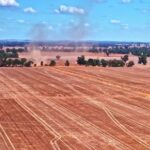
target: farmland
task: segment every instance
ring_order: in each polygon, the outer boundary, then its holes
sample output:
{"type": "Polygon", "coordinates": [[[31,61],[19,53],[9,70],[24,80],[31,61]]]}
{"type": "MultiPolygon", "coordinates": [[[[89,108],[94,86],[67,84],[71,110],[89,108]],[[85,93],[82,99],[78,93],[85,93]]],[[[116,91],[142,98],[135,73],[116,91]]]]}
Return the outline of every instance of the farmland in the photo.
{"type": "Polygon", "coordinates": [[[110,68],[69,66],[71,67],[55,66],[57,67],[15,68],[1,68],[0,71],[0,150],[82,150],[146,150],[150,149],[150,68],[135,67],[131,68],[110,68]]]}
{"type": "MultiPolygon", "coordinates": [[[[58,52],[52,51],[48,52],[40,51],[40,53],[37,53],[39,52],[35,50],[34,52],[35,52],[33,56],[33,60],[37,60],[34,62],[39,66],[41,61],[44,61],[44,63],[49,64],[50,60],[56,60],[56,56],[60,56],[60,60],[58,62],[57,60],[57,65],[60,66],[64,66],[65,61],[68,60],[69,60],[70,64],[73,66],[77,64],[77,57],[84,55],[87,60],[90,58],[97,59],[113,60],[114,59],[120,60],[124,55],[125,54],[110,54],[109,57],[104,53],[97,53],[83,52],[77,52],[79,51],[73,52],[58,52]],[[40,58],[39,60],[37,59],[40,58]]],[[[135,62],[135,66],[138,67],[150,67],[150,57],[147,58],[148,63],[147,64],[146,66],[138,64],[138,57],[133,55],[129,55],[129,60],[135,62]]],[[[31,58],[31,54],[28,52],[22,52],[24,53],[19,53],[19,57],[22,58],[30,59],[31,58]]]]}

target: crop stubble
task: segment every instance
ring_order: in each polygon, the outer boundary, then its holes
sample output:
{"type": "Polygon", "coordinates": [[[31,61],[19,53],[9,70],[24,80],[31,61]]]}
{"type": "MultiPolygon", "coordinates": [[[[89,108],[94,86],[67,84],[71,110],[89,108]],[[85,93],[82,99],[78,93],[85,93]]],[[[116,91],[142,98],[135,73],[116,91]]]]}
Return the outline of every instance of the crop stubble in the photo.
{"type": "Polygon", "coordinates": [[[149,68],[115,68],[81,67],[70,67],[20,68],[2,68],[0,71],[0,150],[32,150],[36,149],[41,150],[105,150],[145,150],[150,149],[150,83],[149,68]]]}

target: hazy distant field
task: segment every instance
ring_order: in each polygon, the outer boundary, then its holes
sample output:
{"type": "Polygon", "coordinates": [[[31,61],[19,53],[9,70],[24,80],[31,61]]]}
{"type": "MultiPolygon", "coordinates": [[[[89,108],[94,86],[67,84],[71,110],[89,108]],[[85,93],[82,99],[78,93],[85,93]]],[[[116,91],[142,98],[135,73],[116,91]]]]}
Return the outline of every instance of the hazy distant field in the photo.
{"type": "Polygon", "coordinates": [[[0,148],[2,150],[66,150],[146,150],[150,149],[150,74],[150,68],[109,68],[87,67],[81,67],[73,66],[71,67],[63,67],[11,68],[1,68],[0,71],[0,148]]]}
{"type": "MultiPolygon", "coordinates": [[[[47,60],[57,59],[56,58],[57,55],[61,56],[61,58],[58,62],[57,60],[57,65],[64,65],[64,63],[67,59],[68,60],[71,62],[71,65],[75,65],[76,63],[77,57],[83,55],[87,58],[86,59],[90,58],[94,58],[96,59],[96,58],[100,59],[104,58],[105,59],[120,59],[122,55],[123,56],[125,55],[121,54],[110,54],[110,55],[108,58],[105,53],[101,53],[97,54],[98,53],[81,52],[55,52],[51,51],[53,52],[42,52],[39,54],[38,52],[38,57],[40,57],[40,60],[46,61],[47,60]]],[[[138,57],[136,56],[131,55],[130,57],[129,55],[129,60],[133,60],[135,62],[136,66],[141,67],[145,67],[150,66],[150,57],[148,58],[148,62],[147,66],[139,65],[138,62],[138,57]]],[[[21,53],[20,56],[21,57],[31,58],[31,54],[29,53],[21,53]]],[[[36,55],[35,53],[35,56],[37,59],[36,55]]]]}

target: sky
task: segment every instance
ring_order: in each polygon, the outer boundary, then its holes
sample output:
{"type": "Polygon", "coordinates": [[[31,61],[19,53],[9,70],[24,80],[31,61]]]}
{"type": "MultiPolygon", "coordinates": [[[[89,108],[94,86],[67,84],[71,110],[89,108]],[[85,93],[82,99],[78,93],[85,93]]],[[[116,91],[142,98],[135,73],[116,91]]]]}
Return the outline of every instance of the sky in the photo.
{"type": "Polygon", "coordinates": [[[32,0],[0,0],[0,39],[8,39],[25,40],[29,39],[48,40],[84,40],[107,41],[133,41],[150,42],[150,0],[54,0],[46,0],[42,1],[32,0]]]}

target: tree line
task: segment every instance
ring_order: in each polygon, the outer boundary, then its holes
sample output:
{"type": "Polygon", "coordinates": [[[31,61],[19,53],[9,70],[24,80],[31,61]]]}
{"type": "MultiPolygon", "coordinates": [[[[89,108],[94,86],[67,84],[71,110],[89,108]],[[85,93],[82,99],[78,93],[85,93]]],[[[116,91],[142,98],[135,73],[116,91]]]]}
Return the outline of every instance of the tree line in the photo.
{"type": "Polygon", "coordinates": [[[6,59],[2,61],[2,59],[0,59],[0,67],[31,67],[33,63],[32,61],[28,60],[25,58],[19,58],[21,59],[17,58],[13,59],[7,58],[9,59],[6,59]]]}
{"type": "Polygon", "coordinates": [[[107,66],[111,67],[109,66],[114,67],[121,67],[125,66],[125,62],[121,60],[115,60],[117,59],[112,60],[98,59],[89,58],[87,61],[85,58],[85,56],[81,56],[77,58],[77,64],[81,65],[90,66],[98,66],[107,67],[107,66]]]}
{"type": "MultiPolygon", "coordinates": [[[[86,60],[84,55],[83,55],[77,58],[77,64],[81,65],[90,66],[97,66],[108,67],[106,66],[111,67],[125,67],[123,66],[131,67],[135,65],[134,61],[129,61],[129,57],[128,55],[124,55],[124,56],[119,59],[121,60],[114,59],[110,60],[102,59],[96,59],[90,58],[87,60],[86,60]]],[[[146,65],[147,63],[147,57],[145,55],[141,55],[140,57],[139,55],[139,59],[138,63],[141,64],[146,65]]]]}
{"type": "Polygon", "coordinates": [[[15,67],[19,66],[21,67],[26,66],[24,67],[29,67],[31,66],[33,62],[29,60],[28,60],[25,58],[18,58],[18,53],[15,51],[16,52],[12,51],[13,52],[5,51],[7,52],[3,51],[0,51],[0,67],[15,67]]]}
{"type": "Polygon", "coordinates": [[[96,53],[100,53],[105,52],[107,55],[107,53],[112,54],[130,54],[130,53],[136,56],[140,56],[142,54],[147,55],[145,56],[150,57],[150,49],[146,48],[147,47],[138,48],[134,47],[132,48],[124,47],[126,48],[121,48],[115,47],[117,48],[107,49],[107,48],[103,50],[100,48],[101,49],[97,49],[94,47],[90,49],[89,52],[96,53]]]}

